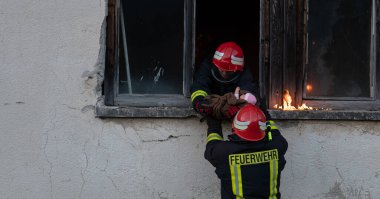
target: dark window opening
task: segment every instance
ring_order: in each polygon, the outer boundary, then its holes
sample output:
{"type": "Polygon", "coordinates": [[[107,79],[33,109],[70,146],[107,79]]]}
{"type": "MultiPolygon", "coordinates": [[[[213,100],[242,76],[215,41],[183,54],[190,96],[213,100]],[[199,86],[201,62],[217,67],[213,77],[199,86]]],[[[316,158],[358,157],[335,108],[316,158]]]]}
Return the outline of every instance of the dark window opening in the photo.
{"type": "Polygon", "coordinates": [[[172,0],[166,1],[144,0],[142,1],[121,1],[121,6],[119,35],[119,93],[136,94],[183,94],[183,84],[184,20],[184,1],[172,0]]]}
{"type": "Polygon", "coordinates": [[[228,3],[223,3],[222,1],[211,0],[207,1],[196,1],[196,34],[195,57],[195,66],[197,67],[201,61],[209,56],[212,56],[216,49],[221,43],[229,41],[235,41],[242,48],[245,58],[245,66],[249,66],[255,81],[259,81],[259,52],[260,30],[260,1],[245,1],[241,0],[228,3]]]}
{"type": "Polygon", "coordinates": [[[304,98],[309,99],[344,99],[349,100],[368,99],[374,97],[371,87],[373,83],[374,73],[371,74],[373,62],[371,58],[371,52],[373,40],[372,21],[372,0],[309,0],[308,25],[308,54],[306,62],[304,98]]]}

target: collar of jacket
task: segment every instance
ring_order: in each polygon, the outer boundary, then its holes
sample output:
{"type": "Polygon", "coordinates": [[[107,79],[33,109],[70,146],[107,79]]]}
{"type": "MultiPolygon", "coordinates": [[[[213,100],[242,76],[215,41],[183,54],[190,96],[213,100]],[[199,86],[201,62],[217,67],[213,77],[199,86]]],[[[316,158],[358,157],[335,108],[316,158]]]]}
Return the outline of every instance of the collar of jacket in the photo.
{"type": "Polygon", "coordinates": [[[217,70],[219,70],[214,66],[212,66],[211,71],[212,77],[217,81],[220,83],[224,84],[228,84],[236,81],[240,76],[240,73],[242,72],[236,72],[236,74],[232,77],[228,79],[225,79],[222,77],[221,76],[217,70]]]}

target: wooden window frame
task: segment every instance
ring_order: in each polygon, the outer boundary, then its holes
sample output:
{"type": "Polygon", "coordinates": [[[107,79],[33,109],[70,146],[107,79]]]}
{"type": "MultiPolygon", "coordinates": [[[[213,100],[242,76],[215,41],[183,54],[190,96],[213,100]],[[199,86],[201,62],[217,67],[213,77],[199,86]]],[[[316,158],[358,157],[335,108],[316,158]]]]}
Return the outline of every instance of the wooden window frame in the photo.
{"type": "Polygon", "coordinates": [[[268,106],[273,117],[279,119],[326,119],[349,120],[380,120],[380,59],[375,59],[380,56],[380,50],[376,50],[380,45],[379,41],[380,35],[380,29],[379,0],[375,0],[374,10],[375,14],[374,18],[375,29],[374,62],[376,70],[376,80],[375,84],[377,85],[375,92],[376,99],[372,101],[366,100],[345,101],[331,100],[307,100],[303,98],[305,64],[306,52],[307,32],[306,28],[307,22],[307,0],[274,0],[269,3],[270,14],[269,65],[266,74],[261,84],[267,82],[268,87],[264,92],[268,98],[268,106]],[[309,106],[314,107],[318,107],[324,109],[328,108],[332,110],[285,111],[272,108],[277,104],[281,106],[283,102],[283,93],[284,89],[288,89],[293,99],[292,105],[296,106],[305,103],[309,106]]]}

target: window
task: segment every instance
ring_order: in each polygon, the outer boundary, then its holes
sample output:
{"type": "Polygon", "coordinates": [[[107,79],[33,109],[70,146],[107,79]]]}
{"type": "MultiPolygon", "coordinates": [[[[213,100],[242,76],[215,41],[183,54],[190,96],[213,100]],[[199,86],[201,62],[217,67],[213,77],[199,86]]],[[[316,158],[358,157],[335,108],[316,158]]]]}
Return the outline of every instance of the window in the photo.
{"type": "MultiPolygon", "coordinates": [[[[380,119],[380,63],[378,46],[379,30],[376,26],[379,22],[377,9],[380,0],[338,0],[334,1],[322,0],[267,0],[250,2],[241,0],[230,4],[221,4],[220,1],[170,0],[164,2],[151,0],[134,1],[130,0],[108,0],[109,13],[107,19],[107,45],[105,79],[103,88],[104,98],[103,107],[96,110],[98,115],[124,117],[186,117],[194,114],[190,106],[189,89],[192,82],[192,77],[202,59],[207,56],[222,42],[229,40],[236,41],[244,50],[247,65],[250,69],[255,80],[259,80],[261,94],[267,101],[268,108],[272,109],[274,118],[289,118],[289,114],[281,110],[277,111],[280,107],[308,109],[309,111],[294,114],[291,119],[323,119],[328,113],[323,110],[342,111],[355,111],[359,114],[370,111],[372,116],[362,117],[358,119],[380,119]],[[310,114],[319,115],[313,118],[310,114]]],[[[327,119],[353,119],[349,117],[338,116],[327,119]]]]}
{"type": "Polygon", "coordinates": [[[306,88],[303,93],[304,99],[325,99],[348,100],[373,100],[374,98],[374,70],[373,50],[374,38],[374,20],[372,20],[372,0],[338,0],[334,1],[322,0],[309,0],[308,11],[308,23],[307,52],[305,74],[305,82],[306,88]]]}
{"type": "Polygon", "coordinates": [[[105,87],[109,92],[105,92],[105,101],[106,105],[142,107],[161,107],[165,106],[182,107],[189,107],[188,99],[191,74],[193,43],[191,20],[193,13],[191,2],[187,0],[180,1],[176,0],[161,1],[147,0],[136,1],[128,0],[112,0],[113,4],[114,10],[110,9],[114,14],[115,21],[110,23],[115,25],[113,30],[107,31],[107,36],[114,35],[114,44],[110,46],[114,50],[107,55],[109,59],[115,59],[112,63],[114,67],[107,67],[109,77],[108,82],[105,87]]]}
{"type": "Polygon", "coordinates": [[[256,80],[259,80],[260,18],[260,0],[253,3],[241,0],[230,4],[223,4],[215,0],[206,1],[186,0],[169,0],[165,1],[145,0],[138,1],[128,0],[108,0],[109,13],[107,19],[107,45],[105,79],[103,87],[104,100],[99,102],[96,111],[98,116],[135,117],[185,117],[195,114],[190,105],[189,92],[194,73],[201,61],[212,53],[220,43],[231,40],[240,44],[246,55],[246,62],[256,80]]]}
{"type": "MultiPolygon", "coordinates": [[[[275,20],[271,24],[270,49],[269,94],[269,107],[274,108],[283,108],[288,105],[285,96],[290,94],[294,108],[309,109],[308,113],[315,113],[323,117],[330,113],[323,110],[340,111],[354,111],[362,113],[368,111],[380,111],[380,83],[380,70],[377,57],[377,40],[379,32],[376,26],[377,14],[375,8],[379,4],[379,0],[338,0],[334,1],[322,0],[290,0],[278,5],[279,12],[270,16],[275,20]],[[285,33],[283,39],[275,39],[282,34],[282,29],[285,33]],[[286,9],[281,10],[281,6],[286,9]]],[[[303,119],[298,112],[296,116],[303,119]]],[[[332,119],[343,119],[337,117],[332,119]]]]}

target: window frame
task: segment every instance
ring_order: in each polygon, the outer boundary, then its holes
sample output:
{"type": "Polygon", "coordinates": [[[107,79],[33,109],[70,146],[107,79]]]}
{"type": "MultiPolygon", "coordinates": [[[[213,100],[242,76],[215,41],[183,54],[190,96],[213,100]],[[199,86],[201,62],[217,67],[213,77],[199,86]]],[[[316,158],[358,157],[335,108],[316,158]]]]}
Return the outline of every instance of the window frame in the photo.
{"type": "Polygon", "coordinates": [[[183,77],[182,94],[119,94],[119,51],[120,45],[119,38],[123,36],[119,34],[120,22],[120,15],[121,11],[120,6],[120,0],[109,0],[108,3],[107,30],[107,36],[106,43],[107,47],[106,52],[106,63],[104,83],[104,105],[109,106],[136,107],[178,107],[189,108],[190,104],[189,97],[189,90],[192,80],[192,74],[194,62],[195,26],[195,21],[193,18],[195,17],[194,0],[184,0],[184,23],[183,56],[183,77]]]}
{"type": "MultiPolygon", "coordinates": [[[[267,98],[267,105],[270,113],[273,119],[316,120],[357,120],[361,121],[374,120],[380,120],[380,50],[376,49],[380,46],[380,39],[376,39],[374,47],[375,53],[375,57],[374,62],[376,70],[376,87],[375,92],[376,100],[370,101],[348,101],[326,100],[309,100],[303,99],[304,79],[307,35],[306,29],[307,17],[306,13],[307,9],[307,0],[273,0],[268,3],[270,8],[269,19],[269,27],[266,31],[270,30],[268,55],[269,64],[264,66],[261,84],[266,84],[267,88],[262,92],[263,96],[267,98]],[[305,103],[309,106],[323,108],[314,110],[299,110],[287,111],[279,109],[275,109],[274,104],[282,105],[282,94],[285,88],[289,91],[293,99],[292,105],[301,105],[305,103]],[[331,110],[322,109],[324,108],[330,108],[331,110]]],[[[380,38],[380,0],[374,0],[375,4],[373,8],[375,12],[374,18],[375,30],[375,37],[380,38]]]]}
{"type": "MultiPolygon", "coordinates": [[[[344,102],[331,100],[303,100],[303,79],[305,59],[305,50],[306,36],[305,32],[306,16],[306,0],[260,0],[260,42],[259,61],[260,93],[266,102],[273,119],[290,119],[301,120],[305,119],[352,120],[380,120],[380,100],[368,101],[348,101],[344,102]],[[311,107],[327,107],[336,108],[336,110],[328,111],[309,110],[305,111],[285,111],[272,108],[274,104],[282,104],[282,95],[284,88],[288,89],[293,97],[293,104],[301,104],[306,102],[311,107]]],[[[175,101],[184,106],[168,103],[164,99],[160,102],[156,100],[157,104],[151,104],[147,103],[143,106],[133,106],[135,102],[147,96],[137,96],[132,103],[127,100],[115,104],[115,70],[117,62],[116,51],[117,39],[116,34],[117,14],[117,0],[108,0],[108,6],[107,25],[105,66],[103,90],[103,96],[99,97],[95,109],[96,117],[173,117],[177,118],[182,117],[199,116],[190,106],[189,89],[184,89],[187,93],[180,97],[184,102],[175,101]]],[[[380,6],[379,0],[375,0],[375,12],[376,38],[380,38],[380,6]]],[[[195,0],[185,0],[187,9],[192,10],[192,22],[184,25],[195,30],[195,0]]],[[[194,51],[193,47],[191,56],[184,57],[185,62],[193,63],[184,68],[188,74],[192,74],[194,68],[193,64],[194,51]]],[[[376,73],[376,99],[380,99],[380,69],[376,73]]],[[[380,50],[376,50],[380,43],[379,39],[375,39],[375,58],[380,56],[380,50]]],[[[195,46],[194,31],[193,36],[186,41],[195,46]]],[[[380,59],[375,59],[376,68],[380,67],[380,59]]],[[[189,76],[185,81],[190,85],[193,77],[189,76]]]]}
{"type": "MultiPolygon", "coordinates": [[[[304,82],[303,89],[303,93],[302,94],[304,101],[309,101],[311,102],[320,100],[348,102],[353,101],[376,101],[376,93],[375,88],[377,87],[376,80],[377,78],[374,72],[376,72],[376,48],[375,44],[377,39],[376,34],[376,19],[375,0],[370,0],[371,2],[371,30],[371,42],[369,47],[370,51],[369,69],[370,77],[369,84],[370,96],[366,97],[341,97],[323,96],[325,97],[319,96],[307,96],[305,91],[306,86],[306,82],[304,82]]],[[[306,67],[309,63],[309,38],[309,34],[307,30],[308,23],[306,23],[304,30],[303,30],[306,35],[305,44],[306,53],[305,51],[305,61],[303,69],[304,69],[304,78],[306,81],[306,67]]],[[[309,7],[308,3],[309,5],[310,0],[306,0],[306,10],[304,14],[308,20],[309,7]]]]}
{"type": "MultiPolygon", "coordinates": [[[[143,105],[135,106],[133,103],[140,100],[148,95],[140,95],[135,98],[123,99],[119,104],[115,94],[116,89],[115,84],[116,78],[115,71],[117,68],[117,47],[118,43],[116,35],[118,19],[117,16],[117,0],[108,0],[108,14],[106,19],[107,23],[106,38],[106,58],[103,88],[103,95],[98,98],[95,108],[95,112],[96,116],[101,118],[116,117],[151,117],[180,118],[196,116],[202,117],[194,111],[191,106],[189,96],[190,89],[184,89],[184,96],[173,96],[177,98],[176,103],[180,103],[173,106],[173,103],[168,103],[164,99],[160,102],[156,100],[156,104],[146,103],[143,105]]],[[[268,79],[262,77],[267,74],[268,71],[264,69],[269,63],[269,14],[270,12],[268,0],[260,0],[260,40],[259,63],[260,81],[264,81],[268,79]]],[[[194,30],[188,34],[192,34],[191,37],[186,37],[186,42],[192,46],[191,52],[184,58],[185,62],[190,63],[185,69],[187,74],[191,74],[194,70],[194,59],[195,51],[194,47],[195,43],[195,16],[196,0],[185,0],[186,10],[192,10],[188,14],[192,21],[185,24],[188,30],[194,30]]],[[[192,83],[192,76],[187,76],[184,80],[186,82],[186,87],[192,83]]],[[[263,84],[260,84],[260,92],[266,91],[267,86],[263,84]]],[[[163,98],[168,96],[162,96],[163,98]]]]}
{"type": "Polygon", "coordinates": [[[337,110],[376,111],[380,110],[380,59],[376,59],[380,54],[378,49],[380,36],[379,25],[379,0],[373,0],[374,4],[373,9],[374,14],[372,18],[375,34],[374,38],[375,43],[372,47],[371,58],[374,65],[372,69],[376,71],[374,85],[378,85],[374,87],[374,99],[372,100],[357,98],[348,101],[347,98],[343,100],[331,99],[306,99],[303,90],[305,87],[304,82],[307,51],[307,4],[308,0],[293,0],[285,1],[277,0],[277,6],[275,2],[271,7],[276,11],[271,13],[270,54],[270,60],[269,89],[268,94],[269,98],[268,105],[271,109],[275,104],[282,105],[282,94],[284,89],[288,89],[293,99],[292,105],[301,105],[305,103],[310,106],[314,107],[331,108],[337,110]]]}

